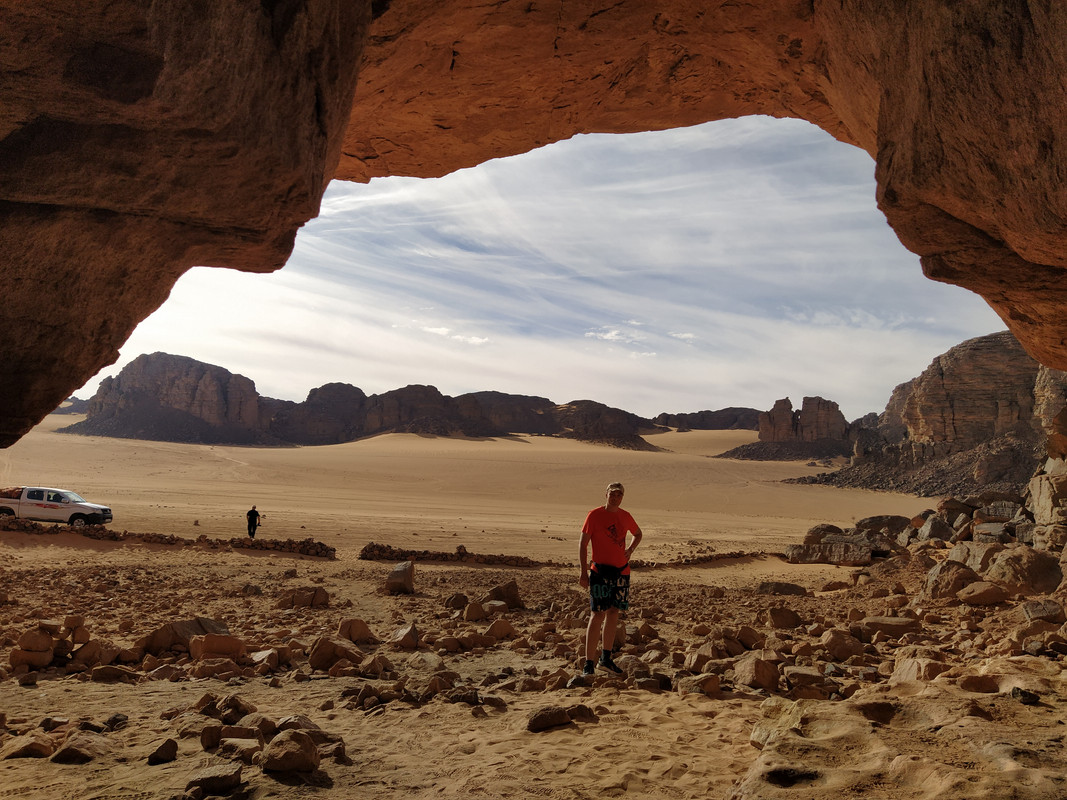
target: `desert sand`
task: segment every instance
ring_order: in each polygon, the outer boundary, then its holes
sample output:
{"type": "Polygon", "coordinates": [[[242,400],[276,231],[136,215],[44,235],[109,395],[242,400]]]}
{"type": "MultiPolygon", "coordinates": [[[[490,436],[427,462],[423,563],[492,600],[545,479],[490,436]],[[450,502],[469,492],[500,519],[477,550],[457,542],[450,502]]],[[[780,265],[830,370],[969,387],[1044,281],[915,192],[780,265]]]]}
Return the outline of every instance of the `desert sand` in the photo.
{"type": "MultiPolygon", "coordinates": [[[[287,665],[222,677],[193,677],[188,657],[130,663],[130,682],[89,680],[89,673],[44,668],[29,682],[12,669],[0,685],[0,797],[179,798],[204,767],[237,764],[243,769],[233,797],[581,798],[625,796],[655,798],[1062,797],[1064,681],[1060,661],[977,660],[970,671],[991,675],[976,695],[951,682],[888,682],[873,669],[854,699],[795,699],[806,695],[728,685],[687,691],[601,676],[588,685],[563,686],[578,669],[587,599],[577,586],[577,529],[610,480],[627,484],[626,505],[646,532],[638,557],[659,564],[711,553],[737,555],[706,563],[635,570],[626,654],[643,657],[669,675],[718,625],[800,642],[805,635],[768,632],[759,612],[775,605],[800,613],[811,636],[860,616],[888,613],[886,596],[916,595],[924,574],[917,564],[885,579],[830,565],[791,566],[775,555],[819,522],[847,527],[867,515],[920,513],[930,499],[778,482],[825,469],[800,463],[740,462],[710,457],[755,438],[754,432],[672,432],[649,437],[661,452],[634,452],[544,437],[465,440],[393,434],[338,446],[273,449],[200,446],[62,435],[54,431],[75,418],[54,415],[0,456],[0,485],[57,485],[114,508],[113,530],[178,535],[188,546],[90,540],[74,532],[0,532],[0,637],[0,668],[19,637],[43,620],[81,616],[90,635],[125,649],[167,623],[199,616],[222,623],[253,650],[280,646],[293,657],[287,665]],[[198,711],[208,695],[237,697],[274,721],[301,714],[328,733],[322,762],[315,772],[266,772],[249,752],[236,756],[202,744],[202,728],[219,720],[198,711]],[[558,565],[526,568],[416,562],[414,595],[390,595],[382,587],[394,564],[359,560],[359,551],[370,541],[406,548],[525,556],[558,565]],[[360,646],[393,666],[376,680],[343,669],[332,676],[307,664],[314,642],[353,618],[363,620],[382,643],[360,646]],[[446,637],[485,630],[492,620],[466,621],[446,603],[457,592],[476,600],[514,580],[525,606],[502,614],[516,632],[494,643],[450,650],[446,637]],[[190,543],[201,535],[216,541],[244,536],[244,513],[255,502],[265,519],[257,539],[315,539],[336,548],[336,560],[190,543]],[[15,741],[43,731],[57,744],[79,726],[100,730],[91,761],[78,765],[9,755],[15,741]],[[571,709],[575,722],[536,733],[526,729],[530,714],[545,705],[571,709]],[[321,587],[330,597],[325,608],[278,608],[278,598],[298,587],[321,587]],[[755,588],[768,580],[792,582],[810,590],[807,598],[758,595],[755,588]],[[414,651],[384,641],[412,622],[422,639],[414,651]],[[454,690],[478,688],[482,702],[462,702],[427,687],[445,685],[454,690]],[[168,738],[178,743],[175,759],[149,765],[147,756],[168,738]],[[1006,695],[1017,686],[1041,691],[1041,705],[1022,705],[1006,695]],[[756,732],[789,718],[772,747],[756,732]],[[665,665],[646,655],[657,647],[668,655],[665,665]]],[[[947,641],[969,622],[945,609],[936,635],[947,641]]]]}

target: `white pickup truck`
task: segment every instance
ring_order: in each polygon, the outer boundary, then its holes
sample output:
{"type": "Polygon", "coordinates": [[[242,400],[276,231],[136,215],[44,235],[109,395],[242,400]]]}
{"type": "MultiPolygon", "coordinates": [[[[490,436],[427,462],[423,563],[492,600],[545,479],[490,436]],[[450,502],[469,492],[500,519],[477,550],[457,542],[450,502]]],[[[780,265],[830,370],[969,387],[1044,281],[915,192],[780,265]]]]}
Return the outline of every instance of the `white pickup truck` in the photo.
{"type": "Polygon", "coordinates": [[[113,518],[111,509],[105,506],[88,502],[78,494],[70,490],[41,487],[14,487],[0,490],[0,517],[9,516],[37,521],[56,522],[78,527],[90,524],[109,524],[113,518]]]}

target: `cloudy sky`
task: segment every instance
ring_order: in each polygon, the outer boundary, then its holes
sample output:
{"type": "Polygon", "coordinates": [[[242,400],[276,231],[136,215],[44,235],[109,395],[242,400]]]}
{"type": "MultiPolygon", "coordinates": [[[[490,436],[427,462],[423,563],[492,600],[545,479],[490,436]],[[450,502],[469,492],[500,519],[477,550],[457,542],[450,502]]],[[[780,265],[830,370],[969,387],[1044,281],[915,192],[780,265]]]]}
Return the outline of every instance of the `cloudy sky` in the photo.
{"type": "Polygon", "coordinates": [[[141,353],[163,351],[213,363],[254,380],[261,395],[300,401],[310,389],[334,381],[352,383],[371,395],[410,384],[433,384],[449,396],[487,389],[542,396],[558,402],[587,398],[645,415],[739,406],[769,409],[777,398],[818,395],[837,402],[848,419],[883,409],[894,386],[919,374],[935,356],[966,339],[1005,328],[979,296],[923,278],[917,257],[902,247],[876,207],[872,159],[804,122],[750,117],[671,131],[629,135],[586,135],[436,179],[380,178],[367,185],[333,182],[324,199],[320,216],[302,229],[287,267],[268,276],[197,267],[179,281],[166,304],[137,328],[119,359],[76,394],[90,397],[99,381],[141,353]]]}

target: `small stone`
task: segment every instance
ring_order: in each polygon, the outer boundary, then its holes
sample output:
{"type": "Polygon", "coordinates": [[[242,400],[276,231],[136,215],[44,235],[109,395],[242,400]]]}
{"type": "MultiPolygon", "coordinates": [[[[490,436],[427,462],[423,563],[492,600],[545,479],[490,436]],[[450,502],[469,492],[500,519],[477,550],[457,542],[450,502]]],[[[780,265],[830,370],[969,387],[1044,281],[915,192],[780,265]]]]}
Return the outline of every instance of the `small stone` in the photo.
{"type": "Polygon", "coordinates": [[[1034,692],[1017,687],[1013,687],[1011,691],[1011,697],[1017,700],[1024,705],[1037,705],[1040,701],[1040,697],[1034,692]]]}
{"type": "Polygon", "coordinates": [[[172,738],[168,738],[161,743],[153,752],[148,755],[147,762],[150,765],[155,765],[172,762],[176,759],[178,750],[178,744],[176,740],[172,738]]]}
{"type": "Polygon", "coordinates": [[[553,728],[571,724],[572,720],[566,709],[558,706],[545,706],[534,711],[528,719],[527,730],[531,732],[539,732],[553,728]]]}

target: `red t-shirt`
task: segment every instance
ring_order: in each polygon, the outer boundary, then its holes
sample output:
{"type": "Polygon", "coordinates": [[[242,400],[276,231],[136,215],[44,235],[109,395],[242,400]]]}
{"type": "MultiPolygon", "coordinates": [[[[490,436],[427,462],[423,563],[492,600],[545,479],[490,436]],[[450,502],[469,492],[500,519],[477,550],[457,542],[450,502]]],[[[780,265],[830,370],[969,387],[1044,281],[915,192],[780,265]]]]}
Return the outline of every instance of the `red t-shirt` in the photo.
{"type": "Polygon", "coordinates": [[[592,561],[618,567],[623,567],[629,562],[625,550],[626,534],[635,532],[638,527],[632,516],[621,508],[613,512],[601,506],[589,511],[581,532],[589,535],[592,546],[592,561]]]}

